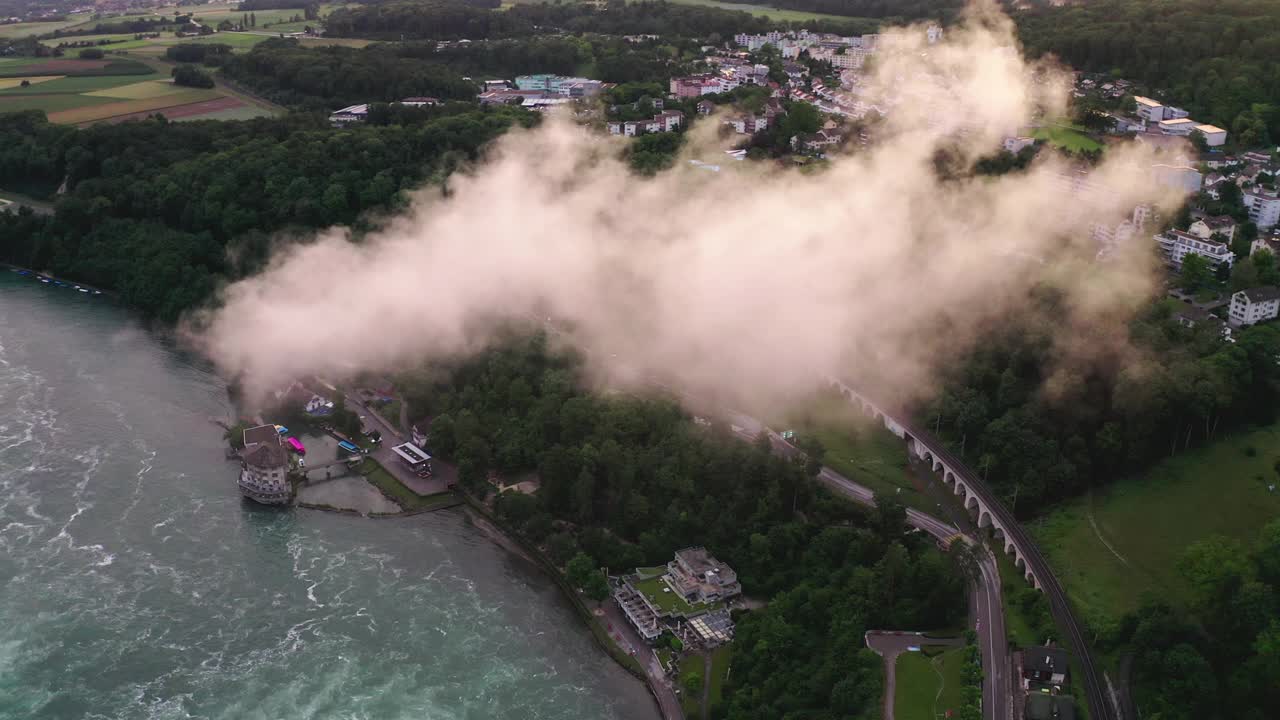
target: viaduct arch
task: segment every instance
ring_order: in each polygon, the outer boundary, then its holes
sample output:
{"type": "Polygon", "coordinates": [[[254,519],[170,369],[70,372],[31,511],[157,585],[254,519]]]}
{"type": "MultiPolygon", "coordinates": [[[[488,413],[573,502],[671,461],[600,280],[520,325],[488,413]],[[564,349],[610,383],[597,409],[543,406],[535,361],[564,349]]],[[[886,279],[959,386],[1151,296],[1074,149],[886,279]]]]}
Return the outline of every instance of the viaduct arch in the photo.
{"type": "Polygon", "coordinates": [[[977,476],[928,432],[913,428],[901,413],[896,417],[884,406],[859,393],[837,378],[827,378],[828,384],[867,416],[883,423],[886,428],[907,442],[908,451],[930,465],[976,519],[979,528],[988,528],[1029,584],[1047,595],[1054,619],[1060,630],[1064,631],[1082,666],[1082,679],[1088,698],[1089,716],[1097,720],[1112,720],[1117,717],[1116,710],[1106,697],[1100,673],[1092,657],[1087,640],[1064,591],[1037,547],[1012,515],[977,476]]]}

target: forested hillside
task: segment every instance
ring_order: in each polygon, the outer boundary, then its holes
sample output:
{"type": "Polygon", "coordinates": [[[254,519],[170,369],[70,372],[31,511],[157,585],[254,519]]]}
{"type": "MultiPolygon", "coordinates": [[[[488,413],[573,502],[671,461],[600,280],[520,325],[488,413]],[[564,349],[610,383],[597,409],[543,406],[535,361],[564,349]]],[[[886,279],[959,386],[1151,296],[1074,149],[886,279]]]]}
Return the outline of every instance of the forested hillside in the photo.
{"type": "Polygon", "coordinates": [[[435,117],[419,124],[332,131],[321,116],[301,115],[236,123],[170,123],[160,120],[96,126],[82,130],[48,124],[40,113],[0,114],[0,187],[41,185],[50,190],[65,179],[71,191],[59,201],[54,216],[0,214],[0,260],[43,270],[118,291],[127,303],[163,320],[175,320],[181,312],[208,299],[219,282],[256,270],[267,257],[271,233],[291,228],[307,229],[355,222],[363,211],[394,204],[399,192],[448,173],[459,159],[474,158],[480,147],[516,122],[533,123],[533,116],[519,109],[468,110],[464,113],[435,117]]]}
{"type": "Polygon", "coordinates": [[[677,548],[703,544],[736,569],[747,596],[769,600],[769,608],[740,615],[724,704],[713,716],[765,720],[787,717],[829,719],[877,716],[881,695],[881,659],[865,648],[865,630],[939,628],[961,621],[965,612],[964,543],[955,543],[957,558],[944,556],[927,536],[905,533],[905,510],[891,498],[884,498],[875,512],[832,498],[806,475],[805,464],[777,458],[768,448],[738,441],[727,427],[699,427],[673,403],[658,399],[590,395],[583,387],[576,359],[549,354],[543,336],[513,342],[452,368],[410,373],[402,385],[415,418],[429,416],[429,450],[458,463],[460,481],[473,492],[487,494],[490,470],[511,478],[535,470],[543,485],[538,494],[504,493],[496,499],[495,511],[561,565],[583,552],[593,567],[608,566],[613,572],[666,562],[677,548]]]}
{"type": "Polygon", "coordinates": [[[331,111],[344,106],[360,103],[393,101],[416,96],[428,96],[443,99],[473,99],[477,93],[475,84],[462,78],[459,74],[437,63],[427,63],[403,54],[398,46],[375,46],[361,49],[338,46],[303,47],[294,39],[271,39],[255,47],[251,52],[230,57],[221,68],[225,74],[273,101],[293,108],[331,111]]]}
{"type": "Polygon", "coordinates": [[[1072,497],[1146,467],[1155,460],[1210,441],[1244,424],[1273,422],[1280,402],[1280,329],[1264,324],[1236,333],[1236,343],[1223,343],[1214,327],[1204,323],[1189,329],[1175,319],[1178,304],[1168,301],[1153,304],[1128,327],[1135,353],[1069,355],[1059,345],[1061,307],[1057,298],[1047,294],[1037,299],[1033,312],[994,334],[948,375],[945,391],[916,415],[922,425],[937,429],[1022,517],[1034,516],[1052,501],[1072,497]]]}
{"type": "Polygon", "coordinates": [[[1015,14],[1021,39],[1031,53],[1054,53],[1078,70],[1107,73],[1143,82],[1161,99],[1189,110],[1193,118],[1222,126],[1243,146],[1256,146],[1280,139],[1280,0],[1092,0],[1082,3],[1020,11],[1015,14]]]}
{"type": "MultiPolygon", "coordinates": [[[[613,2],[605,10],[583,3],[522,3],[500,12],[439,0],[424,2],[396,1],[335,10],[326,21],[326,34],[342,37],[363,37],[387,40],[416,39],[486,39],[544,34],[558,30],[571,33],[630,34],[657,34],[665,37],[730,38],[737,33],[763,32],[774,28],[802,24],[776,22],[741,11],[729,11],[714,7],[670,3],[662,0],[627,3],[613,2]]],[[[847,22],[819,21],[802,23],[811,30],[853,33],[874,32],[877,22],[847,22]]]]}

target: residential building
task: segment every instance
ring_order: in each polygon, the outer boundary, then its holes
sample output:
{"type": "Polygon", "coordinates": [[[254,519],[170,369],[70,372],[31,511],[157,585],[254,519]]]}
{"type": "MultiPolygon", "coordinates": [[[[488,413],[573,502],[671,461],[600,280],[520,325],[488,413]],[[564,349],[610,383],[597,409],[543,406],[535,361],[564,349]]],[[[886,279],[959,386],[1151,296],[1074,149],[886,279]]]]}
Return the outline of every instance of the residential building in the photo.
{"type": "Polygon", "coordinates": [[[760,116],[741,115],[724,120],[723,124],[731,126],[738,134],[753,134],[767,129],[769,122],[768,117],[760,116]]]}
{"type": "Polygon", "coordinates": [[[1228,216],[1210,216],[1199,219],[1190,225],[1189,232],[1203,239],[1209,239],[1215,235],[1221,236],[1228,241],[1233,240],[1236,227],[1234,219],[1228,216]]]}
{"type": "Polygon", "coordinates": [[[643,594],[638,592],[629,582],[615,589],[613,595],[629,621],[645,641],[652,642],[662,634],[664,627],[643,594]]]}
{"type": "Polygon", "coordinates": [[[1068,653],[1060,648],[1045,646],[1036,646],[1023,650],[1022,663],[1024,686],[1030,687],[1034,684],[1040,686],[1047,686],[1062,688],[1068,684],[1070,671],[1068,653]]]}
{"type": "Polygon", "coordinates": [[[1228,133],[1224,130],[1215,126],[1207,124],[1197,124],[1194,129],[1203,134],[1207,146],[1212,147],[1216,147],[1225,144],[1228,133]]]}
{"type": "Polygon", "coordinates": [[[710,603],[724,601],[740,595],[742,590],[735,573],[728,565],[719,561],[703,547],[691,547],[675,552],[675,559],[667,564],[668,572],[667,579],[672,588],[690,603],[710,603]]]}
{"type": "Polygon", "coordinates": [[[1280,311],[1280,289],[1273,286],[1266,286],[1238,291],[1232,295],[1228,316],[1231,324],[1238,326],[1251,325],[1276,318],[1280,311]]]}
{"type": "Polygon", "coordinates": [[[1189,304],[1179,303],[1178,309],[1175,313],[1175,319],[1182,325],[1189,328],[1194,328],[1200,325],[1207,325],[1217,328],[1222,340],[1229,342],[1235,342],[1232,336],[1232,327],[1220,318],[1201,308],[1189,304]]]}
{"type": "Polygon", "coordinates": [[[1203,256],[1213,267],[1224,262],[1231,266],[1234,262],[1234,255],[1227,244],[1212,240],[1206,240],[1182,231],[1172,230],[1154,237],[1167,255],[1171,264],[1177,268],[1181,268],[1185,256],[1193,254],[1203,256]]]}
{"type": "Polygon", "coordinates": [[[606,124],[609,134],[620,135],[630,137],[648,133],[671,132],[679,128],[683,121],[683,112],[676,110],[666,110],[646,120],[620,121],[611,121],[606,124]]]}
{"type": "Polygon", "coordinates": [[[292,496],[292,487],[288,478],[288,456],[281,444],[280,433],[274,425],[261,425],[244,430],[243,435],[244,448],[240,454],[242,465],[238,481],[238,486],[242,495],[261,504],[278,505],[290,503],[292,496]]]}
{"type": "MultiPolygon", "coordinates": [[[[704,95],[715,94],[733,89],[716,77],[707,75],[673,78],[670,82],[670,92],[678,98],[689,98],[704,95]]],[[[738,84],[733,84],[734,88],[738,84]]]]}
{"type": "Polygon", "coordinates": [[[1270,252],[1277,257],[1280,257],[1280,237],[1258,237],[1252,242],[1250,250],[1251,254],[1257,253],[1264,250],[1270,252]]]}
{"type": "Polygon", "coordinates": [[[697,103],[696,108],[696,112],[700,115],[710,115],[716,108],[716,104],[708,100],[702,100],[697,103]]]}
{"type": "Polygon", "coordinates": [[[1280,224],[1280,198],[1275,190],[1270,190],[1256,187],[1245,192],[1242,199],[1244,204],[1248,211],[1250,221],[1254,222],[1259,229],[1268,229],[1280,224]]]}

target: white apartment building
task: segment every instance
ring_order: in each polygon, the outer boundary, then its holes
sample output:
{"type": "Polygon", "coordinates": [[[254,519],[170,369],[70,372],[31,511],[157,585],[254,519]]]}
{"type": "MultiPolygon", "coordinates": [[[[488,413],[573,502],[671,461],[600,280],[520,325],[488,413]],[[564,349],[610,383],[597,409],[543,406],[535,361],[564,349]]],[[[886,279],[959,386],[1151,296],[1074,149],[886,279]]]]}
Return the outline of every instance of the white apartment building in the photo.
{"type": "Polygon", "coordinates": [[[1246,325],[1250,325],[1276,318],[1280,311],[1280,289],[1273,286],[1266,286],[1239,291],[1233,294],[1229,308],[1229,317],[1231,324],[1238,327],[1246,325]]]}
{"type": "Polygon", "coordinates": [[[1268,229],[1280,224],[1280,199],[1275,191],[1266,191],[1262,189],[1256,188],[1243,194],[1243,203],[1248,210],[1250,220],[1260,229],[1268,229]]]}
{"type": "Polygon", "coordinates": [[[1211,240],[1203,239],[1179,230],[1171,230],[1166,233],[1154,236],[1157,241],[1169,258],[1171,264],[1180,269],[1184,259],[1188,255],[1194,254],[1204,257],[1211,265],[1216,266],[1224,262],[1229,266],[1234,263],[1234,255],[1227,244],[1211,240]]]}
{"type": "Polygon", "coordinates": [[[1164,107],[1162,103],[1142,96],[1135,96],[1136,114],[1141,118],[1149,122],[1159,122],[1165,118],[1164,113],[1164,107]]]}
{"type": "Polygon", "coordinates": [[[1159,121],[1159,127],[1162,133],[1167,135],[1182,136],[1188,136],[1196,128],[1198,124],[1189,118],[1183,117],[1181,118],[1172,118],[1159,121]]]}

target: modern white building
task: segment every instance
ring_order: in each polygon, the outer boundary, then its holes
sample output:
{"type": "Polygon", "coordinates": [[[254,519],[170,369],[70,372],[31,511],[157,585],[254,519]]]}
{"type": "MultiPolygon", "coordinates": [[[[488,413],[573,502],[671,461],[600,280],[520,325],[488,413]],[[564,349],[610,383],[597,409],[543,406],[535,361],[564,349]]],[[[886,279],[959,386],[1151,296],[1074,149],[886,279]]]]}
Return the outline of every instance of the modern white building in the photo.
{"type": "Polygon", "coordinates": [[[1280,289],[1273,286],[1266,286],[1239,291],[1233,294],[1229,308],[1229,317],[1231,324],[1238,327],[1246,325],[1251,325],[1276,318],[1280,311],[1280,289]]]}
{"type": "Polygon", "coordinates": [[[1153,122],[1157,123],[1164,119],[1164,107],[1162,103],[1142,96],[1135,96],[1136,114],[1141,118],[1149,122],[1153,122]]]}
{"type": "Polygon", "coordinates": [[[1250,220],[1260,229],[1268,229],[1280,224],[1280,199],[1275,191],[1268,191],[1260,188],[1256,188],[1243,193],[1243,203],[1248,210],[1250,220]]]}
{"type": "Polygon", "coordinates": [[[288,457],[280,441],[279,430],[273,425],[262,425],[246,429],[243,434],[244,448],[241,452],[242,466],[238,482],[242,495],[259,503],[271,505],[288,504],[292,498],[292,487],[288,479],[288,457]]]}
{"type": "Polygon", "coordinates": [[[1159,127],[1161,132],[1166,135],[1183,136],[1188,136],[1199,125],[1194,121],[1185,117],[1180,118],[1172,118],[1159,121],[1159,127]]]}
{"type": "Polygon", "coordinates": [[[1215,126],[1207,124],[1198,124],[1194,129],[1203,134],[1207,146],[1212,147],[1216,147],[1225,144],[1228,133],[1224,130],[1215,126]]]}
{"type": "Polygon", "coordinates": [[[1227,244],[1211,240],[1202,239],[1194,235],[1178,230],[1172,230],[1154,237],[1167,255],[1172,265],[1181,269],[1185,256],[1193,254],[1203,256],[1213,267],[1225,262],[1229,266],[1234,263],[1234,255],[1227,244]]]}

